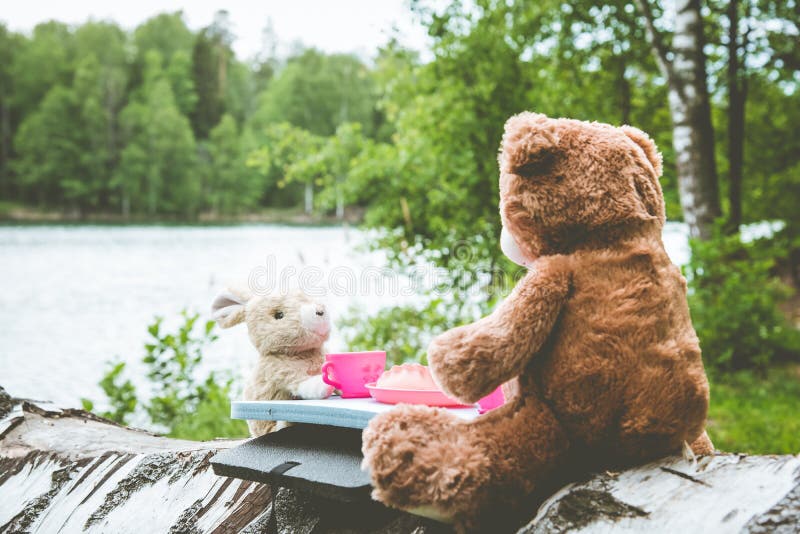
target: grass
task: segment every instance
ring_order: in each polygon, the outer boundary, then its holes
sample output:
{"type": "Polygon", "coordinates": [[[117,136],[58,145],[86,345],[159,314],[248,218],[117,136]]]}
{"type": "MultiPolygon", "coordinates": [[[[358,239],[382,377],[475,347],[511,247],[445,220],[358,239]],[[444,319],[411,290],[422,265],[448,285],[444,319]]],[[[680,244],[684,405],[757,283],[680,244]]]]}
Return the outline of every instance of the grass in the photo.
{"type": "Polygon", "coordinates": [[[708,428],[709,434],[717,449],[725,451],[758,454],[800,454],[800,365],[771,368],[764,377],[748,370],[712,379],[708,428]]]}

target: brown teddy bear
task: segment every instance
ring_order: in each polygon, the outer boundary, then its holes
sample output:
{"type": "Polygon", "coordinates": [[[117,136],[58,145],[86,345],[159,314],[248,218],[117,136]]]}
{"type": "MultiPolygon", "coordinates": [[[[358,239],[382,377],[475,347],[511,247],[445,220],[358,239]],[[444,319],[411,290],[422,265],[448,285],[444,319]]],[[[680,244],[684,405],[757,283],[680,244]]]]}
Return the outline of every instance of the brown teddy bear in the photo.
{"type": "Polygon", "coordinates": [[[522,113],[507,120],[500,155],[500,211],[505,233],[504,252],[531,270],[492,314],[474,323],[449,330],[432,341],[427,355],[437,383],[452,396],[471,404],[507,381],[516,381],[516,394],[505,405],[468,423],[442,409],[404,405],[374,418],[363,435],[363,450],[378,500],[403,509],[423,509],[429,515],[454,519],[459,530],[497,529],[514,521],[515,513],[534,514],[534,501],[577,472],[617,467],[678,452],[686,441],[698,455],[714,451],[704,431],[709,394],[697,336],[691,323],[686,297],[686,282],[665,252],[661,237],[665,216],[660,184],[661,158],[652,140],[639,129],[522,113]]]}
{"type": "MultiPolygon", "coordinates": [[[[213,317],[221,327],[226,328],[245,322],[251,342],[259,352],[258,362],[245,384],[244,400],[322,399],[331,395],[333,388],[322,381],[321,369],[324,359],[324,344],[330,334],[330,319],[325,306],[299,290],[286,293],[264,296],[253,296],[249,291],[228,289],[217,296],[212,305],[213,317]]],[[[280,428],[286,424],[262,420],[252,420],[247,423],[252,436],[258,436],[280,428]]]]}

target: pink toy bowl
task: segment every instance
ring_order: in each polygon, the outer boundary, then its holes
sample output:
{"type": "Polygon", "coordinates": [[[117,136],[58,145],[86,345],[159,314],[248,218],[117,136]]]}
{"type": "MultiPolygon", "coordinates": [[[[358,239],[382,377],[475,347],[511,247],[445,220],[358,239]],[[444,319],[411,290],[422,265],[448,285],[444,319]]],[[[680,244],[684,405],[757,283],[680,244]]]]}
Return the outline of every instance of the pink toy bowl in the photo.
{"type": "Polygon", "coordinates": [[[325,357],[326,361],[321,368],[322,379],[327,384],[341,391],[341,398],[347,398],[370,397],[370,392],[365,388],[366,384],[375,382],[384,370],[386,362],[386,353],[382,351],[367,351],[363,352],[329,353],[325,357]]]}
{"type": "Polygon", "coordinates": [[[370,395],[379,402],[390,404],[406,403],[409,404],[421,404],[429,406],[444,407],[467,407],[458,401],[449,397],[439,390],[419,390],[392,388],[386,388],[378,387],[374,382],[366,385],[370,395]]]}
{"type": "Polygon", "coordinates": [[[477,402],[479,414],[482,414],[502,406],[505,402],[505,398],[501,385],[497,389],[488,395],[482,398],[477,402]]]}

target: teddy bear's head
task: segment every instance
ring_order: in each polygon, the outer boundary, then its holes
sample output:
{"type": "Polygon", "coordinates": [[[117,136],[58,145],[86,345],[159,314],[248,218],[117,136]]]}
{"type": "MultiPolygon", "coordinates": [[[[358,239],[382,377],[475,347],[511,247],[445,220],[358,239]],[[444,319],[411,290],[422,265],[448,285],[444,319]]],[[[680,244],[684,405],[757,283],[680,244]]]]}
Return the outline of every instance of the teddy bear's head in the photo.
{"type": "Polygon", "coordinates": [[[500,209],[504,228],[503,243],[504,252],[517,263],[528,264],[541,255],[568,253],[588,241],[599,242],[617,239],[626,232],[638,228],[661,228],[664,222],[664,201],[658,178],[661,174],[661,157],[654,143],[644,132],[629,126],[615,127],[606,124],[565,119],[553,119],[541,114],[525,112],[510,118],[506,124],[499,157],[500,175],[500,209]]]}
{"type": "Polygon", "coordinates": [[[248,333],[252,343],[261,355],[270,354],[289,355],[320,347],[328,339],[330,331],[330,318],[325,306],[303,292],[298,290],[287,293],[263,296],[253,295],[248,291],[227,289],[217,296],[212,305],[212,316],[222,328],[228,328],[243,322],[247,323],[248,333]]]}

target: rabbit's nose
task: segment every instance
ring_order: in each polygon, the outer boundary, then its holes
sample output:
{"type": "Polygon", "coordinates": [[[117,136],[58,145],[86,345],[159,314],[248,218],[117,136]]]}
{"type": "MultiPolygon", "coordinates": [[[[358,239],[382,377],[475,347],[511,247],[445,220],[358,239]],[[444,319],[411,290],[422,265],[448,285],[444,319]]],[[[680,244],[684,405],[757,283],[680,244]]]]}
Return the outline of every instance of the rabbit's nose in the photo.
{"type": "Polygon", "coordinates": [[[324,307],[320,306],[319,305],[316,309],[316,315],[319,316],[324,316],[325,312],[325,311],[324,307]]]}

